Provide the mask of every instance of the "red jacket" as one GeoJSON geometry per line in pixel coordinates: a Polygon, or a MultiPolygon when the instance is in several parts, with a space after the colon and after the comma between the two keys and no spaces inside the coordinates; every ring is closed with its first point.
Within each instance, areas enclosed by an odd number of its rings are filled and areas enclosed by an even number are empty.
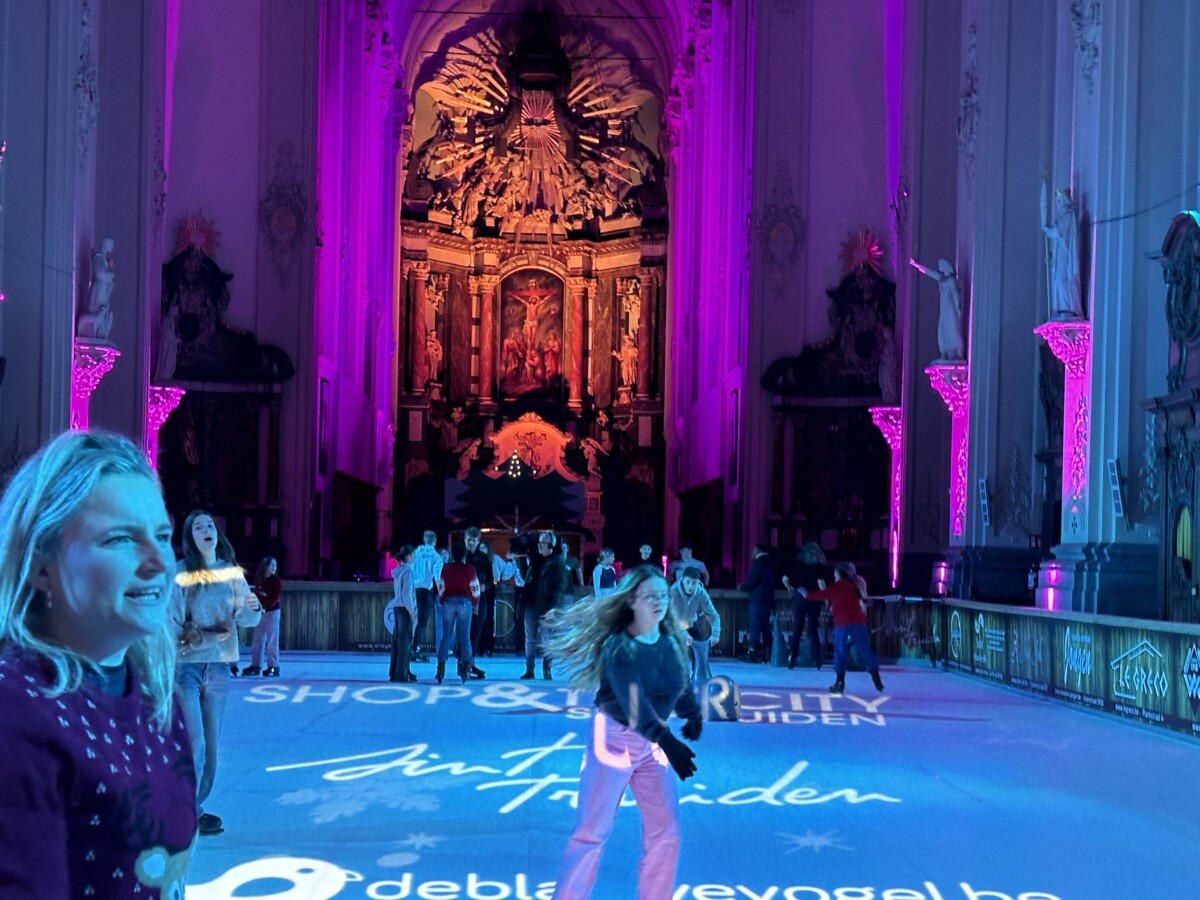
{"type": "Polygon", "coordinates": [[[808,599],[829,602],[835,627],[867,623],[866,614],[863,608],[857,585],[853,580],[843,579],[835,582],[827,588],[808,592],[808,599]]]}

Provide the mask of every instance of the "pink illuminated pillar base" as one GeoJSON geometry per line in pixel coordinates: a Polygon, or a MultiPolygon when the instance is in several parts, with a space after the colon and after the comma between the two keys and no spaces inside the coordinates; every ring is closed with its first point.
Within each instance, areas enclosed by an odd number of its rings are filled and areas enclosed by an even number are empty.
{"type": "Polygon", "coordinates": [[[144,449],[152,469],[157,469],[158,445],[159,431],[172,411],[178,406],[185,392],[183,388],[150,385],[147,392],[146,420],[147,426],[144,449]]]}
{"type": "Polygon", "coordinates": [[[903,427],[903,419],[902,408],[897,406],[870,407],[872,420],[882,433],[891,450],[891,486],[889,512],[889,570],[891,586],[894,590],[898,586],[900,541],[899,537],[902,503],[902,478],[901,474],[903,427]]]}
{"type": "Polygon", "coordinates": [[[966,484],[967,478],[969,406],[969,370],[966,362],[948,364],[935,364],[925,369],[931,385],[940,395],[952,416],[950,483],[950,524],[949,545],[954,546],[965,546],[966,484]]]}
{"type": "Polygon", "coordinates": [[[89,398],[104,376],[114,365],[116,358],[121,355],[114,346],[93,344],[76,341],[74,347],[72,374],[72,386],[70,427],[74,430],[87,430],[89,423],[89,398]]]}
{"type": "Polygon", "coordinates": [[[1062,480],[1062,522],[1060,542],[1077,544],[1086,542],[1090,429],[1090,356],[1091,322],[1074,320],[1048,322],[1033,331],[1045,340],[1056,357],[1065,365],[1063,417],[1062,480]]]}

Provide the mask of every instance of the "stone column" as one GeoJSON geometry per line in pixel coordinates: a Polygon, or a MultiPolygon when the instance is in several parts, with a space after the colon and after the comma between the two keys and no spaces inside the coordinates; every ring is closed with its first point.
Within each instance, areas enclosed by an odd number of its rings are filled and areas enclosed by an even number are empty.
{"type": "Polygon", "coordinates": [[[480,321],[479,396],[481,403],[490,403],[493,398],[493,387],[495,363],[495,308],[494,295],[497,279],[493,274],[483,276],[470,276],[470,289],[476,300],[480,321]]]}
{"type": "Polygon", "coordinates": [[[888,548],[890,585],[894,589],[898,586],[900,550],[900,529],[903,490],[902,466],[903,458],[903,409],[899,406],[883,406],[869,408],[873,422],[880,430],[891,451],[891,471],[889,514],[889,544],[888,548]]]}
{"type": "Polygon", "coordinates": [[[639,269],[641,300],[637,342],[638,348],[637,389],[636,393],[638,398],[649,398],[651,394],[651,375],[654,350],[658,343],[657,336],[654,332],[654,324],[656,320],[654,313],[657,302],[658,286],[658,270],[652,267],[639,269]]]}
{"type": "Polygon", "coordinates": [[[966,490],[968,459],[968,440],[970,383],[968,366],[966,362],[948,364],[944,363],[933,365],[925,369],[931,385],[942,398],[952,416],[950,459],[949,533],[948,538],[949,547],[965,547],[966,490]]]}
{"type": "Polygon", "coordinates": [[[577,411],[582,407],[584,321],[584,305],[588,280],[582,277],[572,276],[567,279],[570,295],[570,326],[566,349],[568,358],[567,372],[568,384],[568,408],[577,411]]]}
{"type": "Polygon", "coordinates": [[[429,270],[428,262],[424,260],[405,261],[405,275],[407,283],[408,311],[407,321],[409,354],[406,379],[410,386],[410,393],[419,394],[425,392],[425,385],[431,376],[426,372],[424,363],[426,331],[425,322],[425,300],[426,280],[429,270]]]}
{"type": "Polygon", "coordinates": [[[74,346],[71,387],[71,410],[70,427],[75,430],[87,430],[89,423],[89,405],[90,397],[101,380],[112,368],[120,352],[113,346],[87,343],[76,339],[74,346]]]}

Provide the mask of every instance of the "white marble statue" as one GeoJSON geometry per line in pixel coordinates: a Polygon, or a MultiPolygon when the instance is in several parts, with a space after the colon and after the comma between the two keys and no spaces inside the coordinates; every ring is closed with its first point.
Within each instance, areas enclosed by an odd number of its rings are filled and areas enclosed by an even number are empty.
{"type": "Polygon", "coordinates": [[[938,283],[940,303],[937,338],[940,360],[957,361],[965,359],[965,342],[962,321],[962,308],[961,289],[952,263],[947,257],[938,259],[937,269],[933,270],[910,258],[910,265],[920,272],[938,283]]]}
{"type": "Polygon", "coordinates": [[[178,303],[172,303],[163,317],[160,326],[158,351],[153,382],[157,384],[161,384],[171,381],[174,377],[177,364],[178,338],[176,331],[176,327],[179,311],[178,303]]]}
{"type": "Polygon", "coordinates": [[[113,251],[114,243],[111,237],[105,235],[92,257],[92,277],[86,310],[80,315],[77,324],[77,335],[81,337],[107,340],[112,324],[112,316],[110,304],[114,278],[113,251]]]}
{"type": "Polygon", "coordinates": [[[1049,317],[1053,319],[1083,319],[1080,280],[1078,230],[1077,216],[1069,189],[1055,191],[1053,217],[1048,210],[1048,182],[1043,180],[1041,196],[1042,229],[1047,241],[1047,257],[1049,317]]]}

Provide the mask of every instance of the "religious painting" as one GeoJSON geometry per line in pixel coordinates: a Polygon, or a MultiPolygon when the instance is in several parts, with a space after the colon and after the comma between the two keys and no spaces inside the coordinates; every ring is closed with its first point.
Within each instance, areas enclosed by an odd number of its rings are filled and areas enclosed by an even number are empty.
{"type": "Polygon", "coordinates": [[[535,392],[556,392],[562,390],[563,326],[563,282],[551,273],[541,269],[522,269],[506,277],[501,283],[499,388],[506,396],[519,396],[535,392]]]}

